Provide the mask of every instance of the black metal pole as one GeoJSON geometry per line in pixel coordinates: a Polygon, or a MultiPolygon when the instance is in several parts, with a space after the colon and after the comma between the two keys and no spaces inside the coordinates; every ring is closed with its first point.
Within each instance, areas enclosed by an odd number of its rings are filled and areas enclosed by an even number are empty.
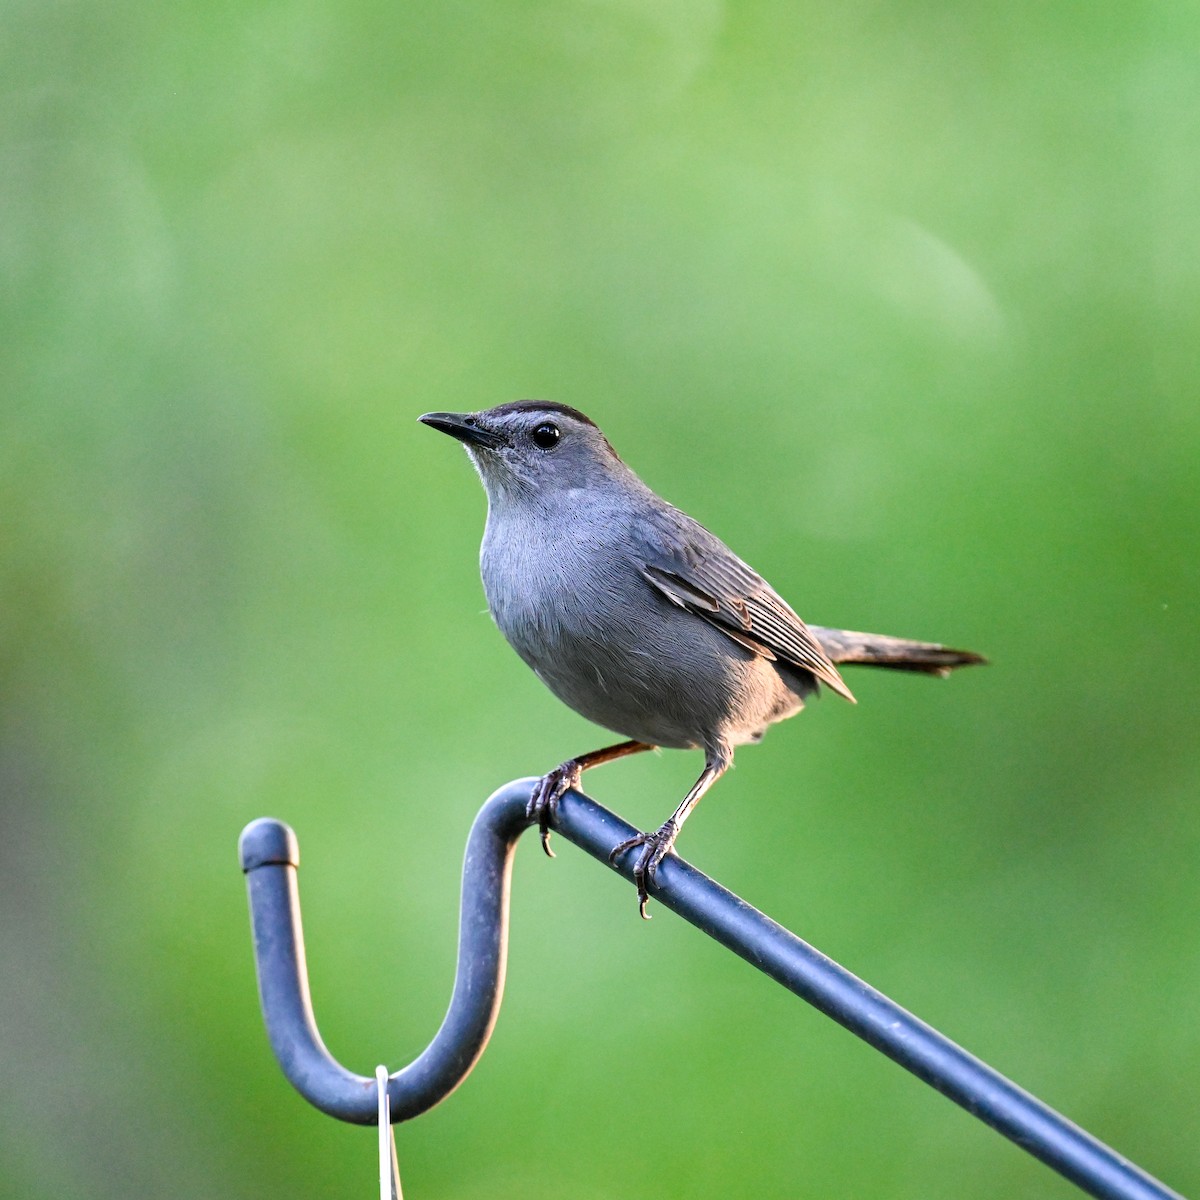
{"type": "MultiPolygon", "coordinates": [[[[655,899],[722,943],[1099,1200],[1183,1200],[1174,1192],[687,863],[671,855],[660,865],[655,899]]],[[[458,969],[449,1010],[432,1043],[412,1064],[390,1076],[388,1089],[393,1122],[408,1119],[435,1105],[463,1081],[482,1052],[495,1021],[503,988],[512,851],[525,826],[525,807],[535,780],[510,782],[488,799],[471,829],[464,866],[458,969]]],[[[247,877],[260,994],[270,1041],[287,1078],[318,1109],[360,1125],[376,1122],[377,1098],[374,1079],[349,1073],[328,1054],[317,1030],[309,999],[295,877],[298,854],[294,836],[281,822],[262,820],[246,826],[239,848],[247,877]]],[[[607,865],[610,850],[637,831],[581,793],[569,792],[560,803],[554,828],[565,838],[607,865]]],[[[614,868],[631,880],[630,854],[614,868]]]]}

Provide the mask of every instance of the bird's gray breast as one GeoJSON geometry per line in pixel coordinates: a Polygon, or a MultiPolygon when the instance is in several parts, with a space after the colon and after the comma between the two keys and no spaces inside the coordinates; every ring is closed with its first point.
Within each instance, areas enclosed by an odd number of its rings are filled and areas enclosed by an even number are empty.
{"type": "Polygon", "coordinates": [[[546,513],[508,514],[503,520],[490,513],[481,553],[481,571],[489,609],[507,640],[557,697],[590,720],[631,738],[674,749],[744,742],[759,733],[766,724],[796,710],[800,704],[772,668],[699,619],[675,607],[646,583],[636,546],[630,546],[628,514],[598,512],[594,504],[582,503],[546,513]]]}

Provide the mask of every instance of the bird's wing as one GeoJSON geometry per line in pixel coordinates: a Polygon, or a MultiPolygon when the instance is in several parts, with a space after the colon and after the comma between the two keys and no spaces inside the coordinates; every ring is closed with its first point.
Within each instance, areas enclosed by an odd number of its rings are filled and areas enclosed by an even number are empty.
{"type": "Polygon", "coordinates": [[[653,553],[642,555],[641,572],[648,583],[675,605],[703,619],[754,654],[773,660],[782,660],[812,673],[816,678],[852,702],[853,695],[811,631],[770,585],[710,532],[677,509],[653,516],[654,529],[641,542],[644,547],[656,547],[653,553]]]}

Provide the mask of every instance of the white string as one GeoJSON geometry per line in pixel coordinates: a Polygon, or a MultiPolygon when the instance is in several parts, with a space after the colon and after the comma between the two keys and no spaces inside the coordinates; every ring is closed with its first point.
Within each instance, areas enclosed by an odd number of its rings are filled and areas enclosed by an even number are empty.
{"type": "Polygon", "coordinates": [[[390,1098],[388,1094],[389,1073],[384,1065],[378,1065],[375,1073],[377,1088],[378,1155],[380,1188],[380,1200],[402,1200],[394,1138],[390,1116],[390,1098]]]}

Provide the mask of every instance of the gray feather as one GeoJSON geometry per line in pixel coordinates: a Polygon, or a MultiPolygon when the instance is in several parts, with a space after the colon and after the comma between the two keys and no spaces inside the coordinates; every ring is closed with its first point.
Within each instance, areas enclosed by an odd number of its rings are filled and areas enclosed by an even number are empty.
{"type": "Polygon", "coordinates": [[[853,703],[854,698],[824,649],[802,620],[762,577],[706,528],[679,510],[665,504],[662,509],[647,514],[635,545],[646,556],[642,575],[674,603],[697,615],[754,652],[772,660],[781,659],[810,673],[853,703]]]}

